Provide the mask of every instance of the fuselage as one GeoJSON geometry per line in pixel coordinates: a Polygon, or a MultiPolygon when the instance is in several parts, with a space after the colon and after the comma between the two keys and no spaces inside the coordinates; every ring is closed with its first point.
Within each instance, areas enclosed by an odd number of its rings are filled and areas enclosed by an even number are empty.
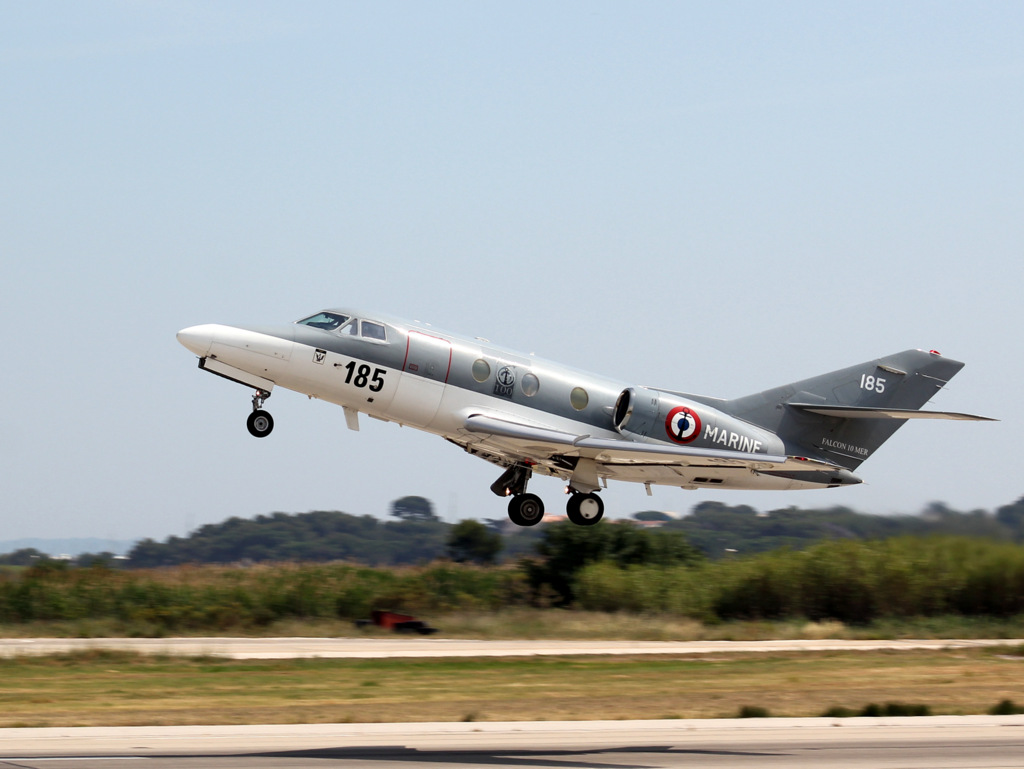
{"type": "Polygon", "coordinates": [[[795,451],[774,433],[716,408],[712,399],[639,387],[492,345],[488,340],[442,332],[428,325],[349,309],[328,310],[292,324],[268,327],[201,325],[181,330],[177,339],[200,358],[200,367],[256,389],[261,402],[277,386],[343,406],[349,428],[358,429],[358,413],[440,435],[471,453],[503,467],[523,466],[534,472],[565,478],[573,490],[594,491],[610,479],[691,488],[707,487],[761,489],[819,488],[860,482],[853,474],[831,466],[807,466],[807,456],[787,457],[795,451]],[[481,415],[492,420],[575,436],[609,446],[588,451],[552,451],[550,442],[467,429],[467,419],[481,415]],[[699,460],[683,463],[654,454],[622,455],[614,448],[628,444],[634,450],[638,444],[667,452],[679,447],[704,452],[699,460]],[[732,456],[744,458],[745,465],[728,461],[732,456]]]}
{"type": "Polygon", "coordinates": [[[480,411],[568,431],[580,431],[611,438],[621,438],[612,425],[611,412],[625,384],[493,345],[489,341],[440,331],[428,325],[344,308],[325,312],[348,320],[334,328],[319,328],[306,320],[283,326],[233,326],[210,324],[190,327],[178,333],[179,342],[206,361],[215,374],[217,362],[237,370],[226,375],[271,392],[274,385],[342,406],[381,420],[394,422],[448,437],[458,435],[467,416],[480,411]]]}

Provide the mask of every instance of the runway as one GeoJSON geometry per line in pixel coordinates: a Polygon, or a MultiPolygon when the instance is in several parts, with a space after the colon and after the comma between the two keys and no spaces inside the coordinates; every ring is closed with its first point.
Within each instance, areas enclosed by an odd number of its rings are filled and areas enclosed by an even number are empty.
{"type": "Polygon", "coordinates": [[[0,730],[0,767],[95,769],[123,768],[125,761],[139,761],[146,767],[293,769],[318,766],[392,768],[543,767],[549,769],[659,769],[669,767],[740,769],[747,767],[813,767],[820,769],[965,769],[1024,767],[1024,716],[969,716],[953,717],[869,719],[756,719],[734,720],[291,725],[201,727],[56,728],[0,730]]]}
{"type": "Polygon", "coordinates": [[[361,659],[382,658],[485,657],[580,655],[711,654],[711,653],[822,651],[967,648],[1003,645],[1016,646],[1024,644],[1024,639],[918,640],[836,640],[708,641],[667,642],[651,641],[509,640],[472,640],[413,637],[301,638],[272,638],[177,637],[173,638],[14,638],[0,639],[0,656],[55,654],[90,649],[113,649],[152,653],[188,655],[212,655],[238,659],[339,658],[361,659]]]}

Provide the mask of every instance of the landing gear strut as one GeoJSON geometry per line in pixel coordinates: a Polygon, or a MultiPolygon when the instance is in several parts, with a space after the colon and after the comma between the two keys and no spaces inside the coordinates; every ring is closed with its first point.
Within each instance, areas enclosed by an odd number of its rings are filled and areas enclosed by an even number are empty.
{"type": "Polygon", "coordinates": [[[523,464],[517,464],[509,467],[490,487],[493,493],[501,497],[509,496],[508,513],[509,519],[518,526],[534,526],[542,520],[544,513],[544,505],[541,499],[533,494],[526,493],[526,487],[532,475],[532,470],[530,466],[523,464]]]}
{"type": "Polygon", "coordinates": [[[258,389],[252,398],[253,411],[247,419],[247,428],[250,434],[256,437],[262,438],[270,434],[274,426],[274,422],[272,416],[262,408],[266,399],[272,394],[262,389],[258,389]]]}
{"type": "Polygon", "coordinates": [[[529,466],[516,464],[509,467],[490,487],[491,491],[498,496],[519,495],[525,493],[528,482],[532,475],[532,471],[529,466]]]}

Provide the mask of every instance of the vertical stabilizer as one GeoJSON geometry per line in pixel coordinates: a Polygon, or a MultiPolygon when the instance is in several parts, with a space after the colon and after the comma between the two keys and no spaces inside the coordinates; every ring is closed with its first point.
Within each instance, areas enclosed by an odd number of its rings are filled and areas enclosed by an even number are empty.
{"type": "Polygon", "coordinates": [[[965,365],[934,352],[909,350],[899,353],[727,402],[724,409],[739,417],[774,431],[794,453],[803,452],[829,460],[852,470],[865,460],[911,417],[980,418],[971,416],[918,411],[965,365]]]}

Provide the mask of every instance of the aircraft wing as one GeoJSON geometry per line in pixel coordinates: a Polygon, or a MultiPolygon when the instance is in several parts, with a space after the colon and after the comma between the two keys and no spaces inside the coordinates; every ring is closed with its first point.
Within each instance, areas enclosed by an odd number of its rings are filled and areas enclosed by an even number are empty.
{"type": "MultiPolygon", "coordinates": [[[[588,435],[576,435],[553,429],[476,414],[467,418],[464,423],[464,429],[475,435],[516,451],[521,457],[529,459],[546,459],[555,455],[563,455],[592,458],[601,463],[646,463],[684,466],[697,464],[730,467],[751,467],[755,469],[767,469],[787,462],[787,456],[712,449],[703,449],[654,443],[644,443],[627,439],[594,438],[588,435]]],[[[820,463],[824,467],[832,465],[820,463]]]]}
{"type": "Polygon", "coordinates": [[[999,421],[993,418],[957,412],[925,411],[913,409],[864,407],[792,403],[789,406],[811,413],[840,418],[865,419],[937,419],[983,421],[999,421]]]}

